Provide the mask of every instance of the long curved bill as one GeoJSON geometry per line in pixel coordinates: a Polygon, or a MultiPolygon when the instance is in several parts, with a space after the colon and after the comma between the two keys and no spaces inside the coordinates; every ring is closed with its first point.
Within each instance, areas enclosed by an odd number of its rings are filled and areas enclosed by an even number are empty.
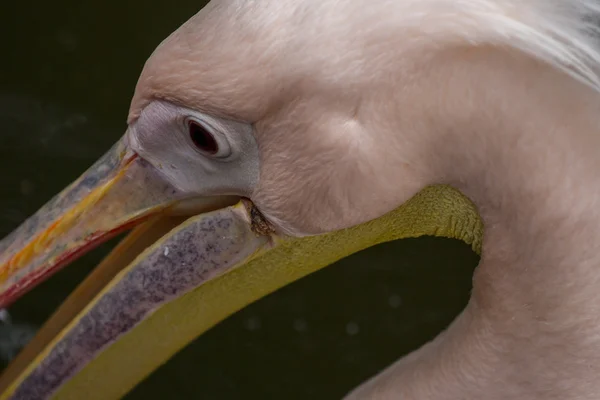
{"type": "Polygon", "coordinates": [[[320,236],[296,239],[278,237],[266,229],[260,215],[248,201],[228,206],[232,199],[191,199],[164,181],[159,172],[129,150],[124,138],[85,174],[0,244],[0,303],[7,304],[34,284],[101,241],[127,228],[138,225],[72,294],[0,378],[0,399],[117,399],[196,337],[244,306],[283,286],[355,252],[378,243],[406,237],[433,235],[460,238],[479,250],[482,228],[477,213],[467,199],[448,187],[430,187],[396,210],[374,221],[349,229],[320,236]]]}
{"type": "Polygon", "coordinates": [[[99,244],[125,230],[137,227],[68,299],[42,329],[38,335],[3,374],[0,383],[3,398],[43,399],[48,397],[100,351],[164,304],[238,265],[270,242],[269,236],[255,233],[250,215],[245,209],[252,206],[246,201],[236,207],[222,208],[240,200],[231,196],[207,197],[187,194],[174,187],[162,177],[161,172],[129,149],[126,135],[76,181],[53,199],[9,236],[0,242],[0,307],[4,307],[59,269],[99,244]],[[208,212],[220,208],[219,212],[208,212]]]}

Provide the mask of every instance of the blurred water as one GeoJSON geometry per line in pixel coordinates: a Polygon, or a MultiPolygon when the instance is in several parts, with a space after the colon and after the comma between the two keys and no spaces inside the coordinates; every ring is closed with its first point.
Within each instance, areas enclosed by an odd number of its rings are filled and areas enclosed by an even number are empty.
{"type": "MultiPolygon", "coordinates": [[[[354,256],[294,284],[254,304],[220,324],[176,356],[131,393],[127,399],[201,398],[212,399],[326,399],[337,398],[394,360],[432,338],[447,325],[464,306],[469,296],[471,273],[478,260],[466,245],[450,240],[423,238],[379,246],[354,256]]],[[[32,1],[0,4],[0,138],[0,236],[4,236],[87,167],[123,133],[129,99],[141,68],[154,46],[199,8],[202,2],[187,0],[172,2],[125,0],[118,2],[91,2],[78,0],[32,1]]],[[[57,306],[110,247],[109,242],[37,288],[9,309],[11,320],[0,323],[0,359],[8,359],[57,306]]]]}

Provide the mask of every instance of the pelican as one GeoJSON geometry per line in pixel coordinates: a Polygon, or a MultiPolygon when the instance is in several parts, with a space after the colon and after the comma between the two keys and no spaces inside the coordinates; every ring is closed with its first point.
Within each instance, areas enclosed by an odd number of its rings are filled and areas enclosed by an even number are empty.
{"type": "Polygon", "coordinates": [[[600,1],[594,0],[301,0],[214,0],[160,44],[145,65],[133,96],[125,134],[96,164],[0,243],[0,306],[6,306],[35,285],[94,246],[124,230],[134,229],[75,291],[0,379],[1,399],[82,398],[117,399],[187,343],[235,311],[278,288],[350,254],[380,242],[425,234],[460,238],[481,253],[468,306],[442,334],[348,394],[348,399],[597,399],[600,394],[600,183],[599,130],[600,1]]]}

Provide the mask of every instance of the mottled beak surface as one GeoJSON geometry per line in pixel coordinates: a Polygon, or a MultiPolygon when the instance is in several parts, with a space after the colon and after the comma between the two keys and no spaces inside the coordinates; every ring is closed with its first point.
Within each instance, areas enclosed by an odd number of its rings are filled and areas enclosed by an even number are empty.
{"type": "Polygon", "coordinates": [[[263,247],[268,248],[271,242],[270,236],[253,231],[252,204],[235,196],[206,196],[182,191],[170,184],[161,171],[130,149],[126,134],[119,142],[76,181],[54,198],[0,244],[0,307],[4,307],[59,269],[114,235],[129,229],[134,229],[68,298],[0,378],[0,398],[28,399],[49,397],[104,349],[164,305],[231,269],[242,265],[263,247]]]}

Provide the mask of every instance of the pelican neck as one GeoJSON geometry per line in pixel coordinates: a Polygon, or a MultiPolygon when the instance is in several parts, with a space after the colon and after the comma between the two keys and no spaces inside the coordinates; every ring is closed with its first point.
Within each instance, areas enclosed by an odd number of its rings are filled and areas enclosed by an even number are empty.
{"type": "Polygon", "coordinates": [[[445,92],[435,91],[436,77],[430,77],[433,86],[422,85],[424,94],[428,88],[436,96],[429,101],[438,107],[438,117],[431,119],[418,155],[428,157],[429,179],[425,184],[449,184],[460,190],[474,202],[484,222],[484,237],[481,261],[475,272],[472,297],[467,307],[445,332],[428,344],[404,358],[352,393],[351,399],[373,398],[384,399],[393,398],[445,400],[468,399],[498,400],[507,398],[537,400],[595,399],[600,391],[600,265],[600,94],[547,65],[514,54],[466,51],[461,57],[440,63],[445,92]]]}
{"type": "Polygon", "coordinates": [[[563,73],[534,62],[509,58],[504,74],[488,67],[489,74],[480,70],[476,76],[488,85],[471,86],[473,97],[481,96],[479,104],[489,108],[455,125],[447,134],[454,135],[453,145],[441,150],[447,162],[441,179],[459,189],[475,203],[484,222],[484,235],[482,257],[474,276],[472,298],[466,311],[448,332],[447,349],[461,349],[471,356],[451,351],[448,357],[460,366],[461,360],[470,361],[461,378],[478,377],[471,393],[480,395],[493,393],[499,398],[560,399],[583,399],[596,396],[600,387],[597,378],[600,374],[600,221],[600,94],[563,73]]]}

